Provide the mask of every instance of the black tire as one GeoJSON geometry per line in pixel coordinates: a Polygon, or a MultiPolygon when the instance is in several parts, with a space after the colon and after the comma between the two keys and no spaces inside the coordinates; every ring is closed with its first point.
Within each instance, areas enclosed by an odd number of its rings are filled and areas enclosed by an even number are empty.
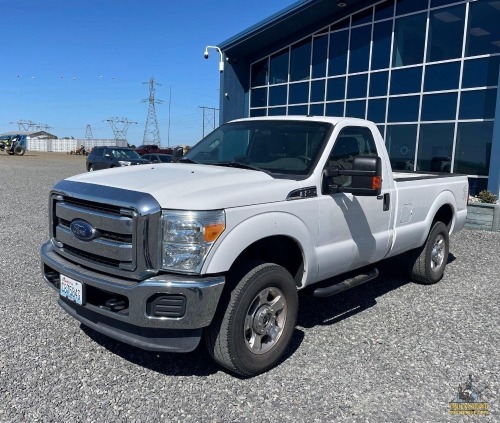
{"type": "Polygon", "coordinates": [[[19,156],[23,156],[25,153],[25,148],[19,145],[14,148],[14,154],[19,156]]]}
{"type": "MultiPolygon", "coordinates": [[[[281,266],[271,263],[253,262],[232,277],[236,283],[233,289],[225,290],[219,303],[219,307],[211,324],[205,331],[205,341],[210,355],[222,366],[242,376],[252,376],[262,373],[274,366],[282,357],[291,339],[295,326],[298,308],[298,299],[297,290],[294,280],[288,271],[281,266]]],[[[231,275],[227,282],[231,283],[231,275]]]]}
{"type": "Polygon", "coordinates": [[[93,165],[89,165],[88,168],[88,172],[90,172],[94,171],[94,166],[93,165]]]}
{"type": "Polygon", "coordinates": [[[8,155],[14,155],[14,152],[13,152],[9,150],[7,151],[8,155]]]}
{"type": "Polygon", "coordinates": [[[415,282],[428,285],[436,283],[441,279],[444,273],[448,258],[449,248],[449,236],[447,226],[442,222],[435,222],[430,231],[426,241],[422,247],[411,251],[407,253],[409,276],[415,282]]]}

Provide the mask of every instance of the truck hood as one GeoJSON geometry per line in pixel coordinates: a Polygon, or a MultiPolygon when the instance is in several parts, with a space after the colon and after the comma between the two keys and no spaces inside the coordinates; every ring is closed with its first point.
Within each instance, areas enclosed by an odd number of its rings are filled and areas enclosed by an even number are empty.
{"type": "Polygon", "coordinates": [[[236,207],[280,201],[284,201],[290,192],[302,186],[298,181],[274,178],[264,172],[219,166],[173,163],[135,166],[124,168],[116,168],[77,175],[66,180],[95,184],[147,193],[153,196],[159,203],[162,208],[189,210],[209,210],[236,207]]]}

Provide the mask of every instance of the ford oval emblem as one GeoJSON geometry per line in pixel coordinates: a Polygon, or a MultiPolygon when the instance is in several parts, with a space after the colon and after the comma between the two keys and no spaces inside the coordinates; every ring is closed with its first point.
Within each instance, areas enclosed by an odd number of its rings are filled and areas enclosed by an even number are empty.
{"type": "Polygon", "coordinates": [[[75,219],[70,223],[70,228],[75,237],[81,240],[86,241],[90,241],[95,238],[97,234],[97,230],[89,223],[84,220],[80,219],[75,219]]]}

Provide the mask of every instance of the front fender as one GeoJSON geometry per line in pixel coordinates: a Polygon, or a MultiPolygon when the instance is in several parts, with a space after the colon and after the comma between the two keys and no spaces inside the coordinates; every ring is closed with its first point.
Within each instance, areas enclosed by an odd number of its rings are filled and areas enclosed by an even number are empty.
{"type": "Polygon", "coordinates": [[[279,212],[267,212],[249,218],[241,222],[230,230],[211,253],[208,258],[202,270],[202,273],[214,274],[223,273],[229,270],[231,266],[241,253],[248,247],[254,243],[264,238],[281,235],[289,237],[296,241],[302,253],[304,262],[304,274],[302,280],[302,286],[317,276],[318,270],[318,261],[315,250],[310,231],[304,222],[296,216],[289,213],[279,212]]]}

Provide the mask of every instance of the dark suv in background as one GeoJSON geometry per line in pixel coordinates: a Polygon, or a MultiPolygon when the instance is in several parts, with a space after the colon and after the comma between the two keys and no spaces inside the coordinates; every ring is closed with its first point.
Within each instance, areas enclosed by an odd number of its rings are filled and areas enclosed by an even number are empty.
{"type": "Polygon", "coordinates": [[[114,147],[103,146],[99,147],[94,147],[91,152],[86,161],[86,165],[87,171],[91,171],[109,168],[151,163],[148,160],[144,159],[131,148],[123,147],[114,147]]]}

